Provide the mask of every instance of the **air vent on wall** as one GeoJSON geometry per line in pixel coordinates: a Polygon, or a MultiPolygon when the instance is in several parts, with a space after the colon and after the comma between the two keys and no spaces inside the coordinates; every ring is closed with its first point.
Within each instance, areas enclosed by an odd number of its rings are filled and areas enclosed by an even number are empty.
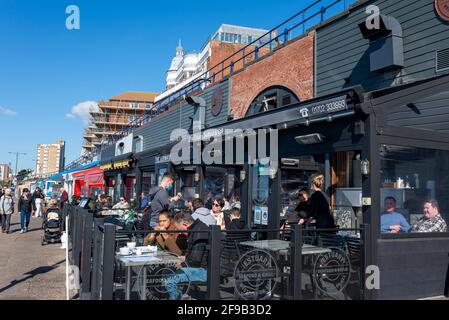
{"type": "Polygon", "coordinates": [[[437,72],[448,71],[449,69],[449,48],[443,50],[437,51],[436,56],[436,70],[437,72]]]}

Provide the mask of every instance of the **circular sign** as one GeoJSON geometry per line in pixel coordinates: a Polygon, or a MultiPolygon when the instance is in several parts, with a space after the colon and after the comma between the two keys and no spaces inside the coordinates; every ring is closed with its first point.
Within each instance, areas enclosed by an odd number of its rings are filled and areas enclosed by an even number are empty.
{"type": "Polygon", "coordinates": [[[449,0],[435,0],[435,7],[438,14],[442,19],[449,22],[449,0]]]}
{"type": "Polygon", "coordinates": [[[278,266],[274,257],[269,252],[262,250],[253,250],[244,254],[237,263],[234,274],[236,291],[241,298],[245,300],[260,300],[269,299],[280,280],[280,274],[278,266]]]}
{"type": "Polygon", "coordinates": [[[329,295],[333,295],[341,293],[346,288],[349,283],[351,274],[351,266],[349,257],[344,251],[338,248],[329,248],[331,252],[320,254],[317,258],[314,267],[314,271],[313,275],[316,286],[322,293],[329,295]]]}
{"type": "Polygon", "coordinates": [[[214,116],[218,116],[221,113],[223,105],[223,96],[220,88],[219,88],[217,89],[216,89],[212,97],[211,106],[212,115],[214,116]]]}
{"type": "Polygon", "coordinates": [[[187,277],[185,277],[181,269],[184,268],[189,268],[185,261],[181,263],[174,261],[180,261],[176,255],[167,253],[169,255],[173,257],[173,259],[167,258],[167,262],[163,264],[156,263],[145,266],[141,268],[137,278],[136,285],[138,286],[138,290],[141,296],[145,295],[146,300],[169,300],[174,297],[170,297],[170,291],[179,298],[188,293],[191,284],[187,277]]]}

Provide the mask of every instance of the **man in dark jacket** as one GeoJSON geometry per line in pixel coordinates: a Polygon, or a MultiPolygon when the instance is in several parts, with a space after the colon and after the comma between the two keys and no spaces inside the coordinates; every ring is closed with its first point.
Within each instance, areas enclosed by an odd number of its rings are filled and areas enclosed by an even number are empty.
{"type": "Polygon", "coordinates": [[[177,289],[177,283],[196,282],[207,282],[207,268],[208,256],[207,247],[209,236],[208,227],[200,220],[194,220],[190,214],[185,212],[180,212],[175,216],[174,221],[177,230],[186,230],[191,231],[188,235],[186,255],[185,258],[186,266],[180,269],[175,276],[167,278],[165,284],[171,300],[176,300],[180,298],[180,294],[177,289]]]}
{"type": "Polygon", "coordinates": [[[155,187],[150,190],[149,196],[151,208],[150,219],[150,227],[154,228],[159,225],[159,213],[164,210],[173,209],[174,203],[180,199],[180,194],[170,199],[168,192],[173,190],[173,186],[175,181],[175,177],[171,173],[166,173],[163,178],[159,187],[155,187]]]}
{"type": "Polygon", "coordinates": [[[63,187],[60,190],[61,194],[60,199],[60,201],[61,208],[62,210],[66,202],[68,202],[69,198],[68,194],[63,187]]]}

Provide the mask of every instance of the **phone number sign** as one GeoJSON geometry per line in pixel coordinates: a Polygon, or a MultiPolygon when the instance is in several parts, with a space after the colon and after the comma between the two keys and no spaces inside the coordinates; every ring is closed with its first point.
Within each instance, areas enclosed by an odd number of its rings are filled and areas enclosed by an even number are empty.
{"type": "Polygon", "coordinates": [[[307,119],[311,119],[320,117],[340,112],[345,111],[349,109],[347,102],[347,98],[346,95],[322,101],[318,103],[303,107],[299,109],[300,117],[305,120],[307,119]]]}

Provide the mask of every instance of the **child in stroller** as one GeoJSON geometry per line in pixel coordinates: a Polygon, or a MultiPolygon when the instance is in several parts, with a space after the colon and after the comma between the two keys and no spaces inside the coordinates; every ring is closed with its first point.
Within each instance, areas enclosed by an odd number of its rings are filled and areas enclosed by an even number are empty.
{"type": "Polygon", "coordinates": [[[44,215],[44,221],[42,227],[44,231],[44,235],[43,235],[41,244],[44,245],[48,244],[50,242],[54,243],[57,242],[61,242],[62,230],[62,215],[59,208],[56,200],[52,199],[49,203],[49,206],[46,211],[44,215]]]}

